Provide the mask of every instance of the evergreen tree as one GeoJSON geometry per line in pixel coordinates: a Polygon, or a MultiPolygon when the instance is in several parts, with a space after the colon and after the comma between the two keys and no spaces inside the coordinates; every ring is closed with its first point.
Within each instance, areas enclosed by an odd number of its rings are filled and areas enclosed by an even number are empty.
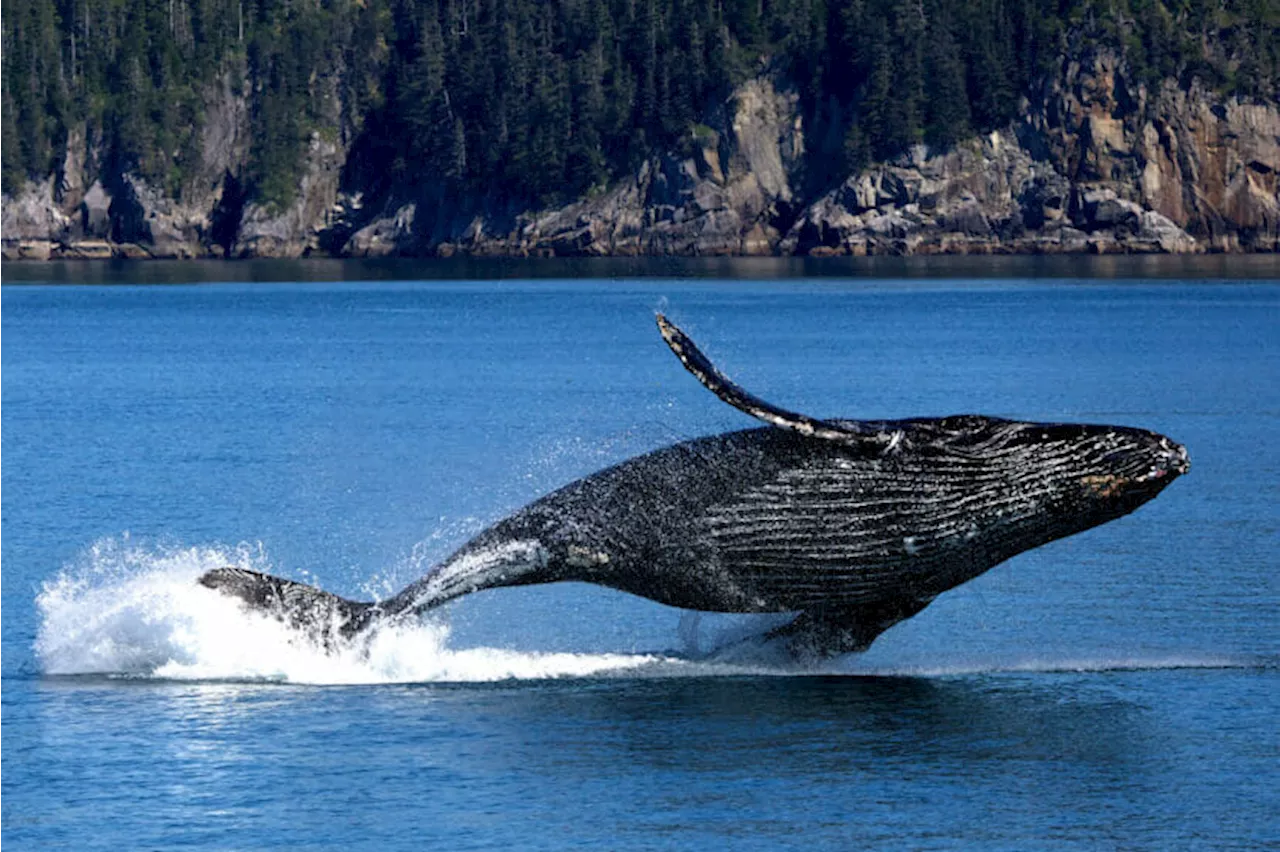
{"type": "Polygon", "coordinates": [[[3,152],[3,159],[0,163],[0,185],[6,193],[17,193],[28,177],[28,171],[18,135],[18,122],[15,113],[15,106],[7,85],[0,83],[0,110],[3,114],[0,141],[0,152],[3,152]]]}
{"type": "Polygon", "coordinates": [[[840,169],[898,155],[921,139],[939,148],[1011,120],[1021,97],[1056,65],[1070,38],[1122,52],[1137,83],[1199,80],[1225,94],[1275,101],[1280,73],[1280,0],[556,0],[15,0],[4,7],[0,108],[3,112],[3,188],[8,194],[57,172],[70,131],[89,139],[108,181],[129,173],[180,196],[198,171],[205,107],[226,88],[247,94],[250,122],[249,159],[240,181],[249,201],[282,207],[294,198],[313,136],[352,143],[348,177],[386,192],[442,184],[457,192],[547,203],[576,196],[630,171],[654,151],[680,142],[741,80],[767,66],[787,72],[801,93],[813,156],[809,175],[820,184],[844,177],[840,169]]]}
{"type": "Polygon", "coordinates": [[[956,41],[951,32],[951,25],[944,13],[934,16],[926,43],[925,58],[926,80],[924,112],[924,139],[933,147],[944,148],[969,135],[971,120],[968,97],[965,88],[965,66],[956,41]]]}

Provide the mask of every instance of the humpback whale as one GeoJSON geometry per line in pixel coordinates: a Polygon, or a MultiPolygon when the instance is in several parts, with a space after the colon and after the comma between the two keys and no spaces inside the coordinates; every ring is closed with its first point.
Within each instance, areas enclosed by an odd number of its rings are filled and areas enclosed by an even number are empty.
{"type": "Polygon", "coordinates": [[[720,399],[768,425],[684,441],[627,460],[566,485],[493,524],[398,594],[377,602],[354,601],[290,580],[232,567],[210,571],[198,580],[306,632],[327,647],[482,589],[570,581],[594,583],[683,609],[735,613],[794,613],[794,619],[771,632],[798,654],[830,655],[864,650],[887,628],[922,611],[938,595],[1025,551],[1124,516],[1149,501],[1190,468],[1186,448],[1159,434],[1127,426],[1024,422],[981,415],[886,420],[820,419],[782,409],[751,394],[727,378],[678,327],[658,314],[660,334],[688,371],[720,399]]]}

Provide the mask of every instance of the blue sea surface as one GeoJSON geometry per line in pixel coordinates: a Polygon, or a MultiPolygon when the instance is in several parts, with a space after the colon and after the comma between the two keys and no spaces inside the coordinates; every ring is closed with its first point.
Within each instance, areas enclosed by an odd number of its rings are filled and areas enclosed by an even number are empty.
{"type": "Polygon", "coordinates": [[[800,278],[741,280],[637,277],[613,279],[409,280],[5,287],[2,291],[2,840],[7,849],[1254,849],[1280,847],[1280,285],[1274,281],[800,278]],[[381,637],[364,653],[326,654],[193,581],[226,563],[272,572],[363,600],[397,591],[490,522],[576,477],[677,440],[754,425],[700,387],[659,340],[653,312],[668,313],[738,382],[771,402],[816,416],[882,418],[976,412],[1022,419],[1120,423],[1161,431],[1189,447],[1192,471],[1132,516],[1011,559],[889,631],[867,653],[804,666],[751,650],[760,617],[692,615],[610,590],[571,584],[483,592],[381,637]]]}

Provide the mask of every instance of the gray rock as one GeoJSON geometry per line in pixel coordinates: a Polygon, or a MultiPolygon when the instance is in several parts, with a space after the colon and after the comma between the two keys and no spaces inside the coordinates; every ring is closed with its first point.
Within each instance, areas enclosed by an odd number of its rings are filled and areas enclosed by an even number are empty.
{"type": "Polygon", "coordinates": [[[309,145],[303,174],[293,201],[284,209],[258,204],[247,205],[231,253],[239,257],[301,257],[320,250],[322,233],[333,224],[332,215],[337,198],[341,170],[347,151],[337,141],[325,139],[318,133],[313,133],[309,145]]]}
{"type": "Polygon", "coordinates": [[[57,256],[62,259],[97,260],[103,260],[110,259],[115,256],[116,246],[104,239],[81,239],[60,247],[57,256]]]}
{"type": "Polygon", "coordinates": [[[1129,201],[1118,198],[1116,192],[1109,188],[1082,189],[1078,203],[1079,213],[1075,220],[1076,224],[1089,231],[1104,229],[1127,229],[1135,232],[1139,224],[1142,212],[1141,206],[1129,201]]]}
{"type": "Polygon", "coordinates": [[[30,240],[5,238],[3,242],[2,255],[5,260],[49,260],[53,255],[55,244],[47,240],[30,240]]]}
{"type": "Polygon", "coordinates": [[[1052,182],[1033,183],[1032,161],[1010,130],[958,145],[954,150],[932,154],[919,149],[894,165],[877,166],[846,180],[844,184],[816,201],[803,214],[782,243],[783,249],[800,253],[860,252],[884,253],[956,251],[970,253],[985,243],[998,244],[1000,232],[1022,229],[1021,205],[1046,202],[1026,187],[1038,186],[1041,195],[1051,194],[1052,182]],[[1031,201],[1019,201],[1019,196],[1033,196],[1031,201]]]}
{"type": "MultiPolygon", "coordinates": [[[[42,181],[28,183],[15,199],[4,195],[0,217],[0,229],[5,243],[38,242],[61,242],[68,238],[74,224],[54,200],[54,176],[42,181]]],[[[31,248],[26,251],[38,253],[37,249],[31,248]]]]}
{"type": "Polygon", "coordinates": [[[1140,226],[1135,239],[1153,244],[1160,251],[1168,253],[1193,253],[1199,250],[1197,241],[1165,216],[1155,211],[1144,211],[1140,218],[1140,226]]]}
{"type": "Polygon", "coordinates": [[[416,214],[417,204],[410,203],[399,209],[391,216],[377,218],[353,234],[344,247],[343,254],[355,257],[382,257],[400,254],[405,246],[411,245],[413,241],[413,224],[416,214]]]}
{"type": "Polygon", "coordinates": [[[105,239],[111,236],[111,224],[110,213],[111,197],[104,189],[100,181],[95,181],[84,196],[80,204],[81,222],[81,230],[85,237],[92,239],[105,239]]]}

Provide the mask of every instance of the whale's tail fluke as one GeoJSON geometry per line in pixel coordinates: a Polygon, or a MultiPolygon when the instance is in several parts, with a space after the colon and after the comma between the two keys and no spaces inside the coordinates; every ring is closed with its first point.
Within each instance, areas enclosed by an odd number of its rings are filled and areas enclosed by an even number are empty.
{"type": "Polygon", "coordinates": [[[226,567],[207,572],[197,580],[201,585],[240,599],[252,609],[274,616],[293,628],[308,634],[320,644],[327,646],[340,639],[349,639],[370,625],[382,612],[374,603],[349,600],[305,584],[253,571],[232,567],[226,567]]]}

